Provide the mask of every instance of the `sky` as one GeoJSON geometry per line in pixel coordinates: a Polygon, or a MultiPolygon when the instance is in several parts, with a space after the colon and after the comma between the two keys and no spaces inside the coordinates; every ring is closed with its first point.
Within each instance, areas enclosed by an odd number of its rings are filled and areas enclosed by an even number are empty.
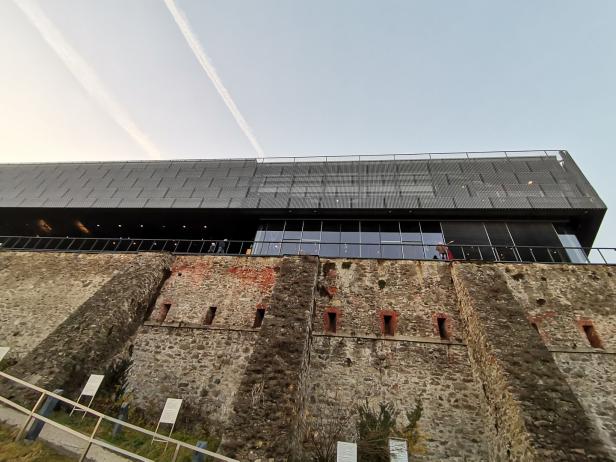
{"type": "MultiPolygon", "coordinates": [[[[154,159],[359,154],[538,149],[567,149],[610,208],[616,195],[613,153],[616,149],[616,0],[597,0],[462,0],[420,1],[296,0],[0,0],[0,162],[154,159]],[[194,42],[187,41],[186,24],[194,42]]],[[[616,231],[616,214],[609,211],[595,245],[616,246],[610,234],[616,231]]]]}

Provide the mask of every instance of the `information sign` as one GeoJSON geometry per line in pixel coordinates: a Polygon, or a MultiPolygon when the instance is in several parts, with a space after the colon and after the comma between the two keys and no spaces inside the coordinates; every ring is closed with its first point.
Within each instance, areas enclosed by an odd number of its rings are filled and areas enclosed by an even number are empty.
{"type": "Polygon", "coordinates": [[[166,402],[159,421],[160,423],[175,424],[182,402],[182,399],[167,398],[166,402]]]}
{"type": "Polygon", "coordinates": [[[336,462],[357,462],[357,446],[355,443],[343,442],[337,441],[337,457],[336,462]]]}
{"type": "Polygon", "coordinates": [[[390,438],[389,441],[390,458],[390,462],[408,462],[408,458],[407,441],[403,439],[394,438],[390,438]]]}
{"type": "Polygon", "coordinates": [[[87,382],[82,391],[82,396],[88,396],[92,397],[95,396],[103,380],[104,376],[105,375],[101,375],[91,374],[87,382]]]}

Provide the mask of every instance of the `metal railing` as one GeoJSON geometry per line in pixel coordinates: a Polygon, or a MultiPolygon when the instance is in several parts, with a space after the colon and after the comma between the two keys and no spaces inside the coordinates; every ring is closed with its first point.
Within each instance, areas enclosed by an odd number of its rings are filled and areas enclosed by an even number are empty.
{"type": "Polygon", "coordinates": [[[21,236],[0,236],[0,250],[73,252],[90,253],[114,253],[165,252],[180,255],[198,255],[207,254],[243,256],[319,255],[330,258],[364,258],[456,261],[521,262],[592,264],[616,264],[616,248],[596,247],[485,245],[450,244],[441,248],[436,244],[403,241],[375,243],[355,242],[288,241],[156,239],[56,237],[21,236]]]}
{"type": "Polygon", "coordinates": [[[391,153],[369,154],[343,155],[320,155],[264,157],[255,159],[258,163],[291,163],[314,162],[355,162],[378,161],[392,160],[396,161],[409,160],[449,160],[462,159],[471,160],[494,159],[510,159],[522,157],[550,157],[554,158],[558,161],[562,161],[562,153],[567,151],[552,149],[546,150],[519,150],[497,151],[471,151],[449,152],[411,153],[391,153]]]}
{"type": "Polygon", "coordinates": [[[217,461],[238,462],[234,459],[207,450],[143,428],[106,415],[91,408],[39,387],[0,371],[0,376],[15,384],[25,387],[41,394],[32,408],[26,408],[3,396],[0,396],[0,402],[26,415],[26,420],[17,434],[16,441],[21,440],[31,422],[38,420],[80,439],[87,444],[80,456],[79,461],[84,461],[92,445],[103,448],[135,460],[146,462],[151,462],[151,460],[96,437],[103,421],[107,421],[114,424],[118,424],[128,429],[144,434],[175,447],[172,457],[171,462],[176,461],[181,448],[208,456],[217,461]],[[69,427],[37,413],[47,397],[54,398],[70,406],[96,417],[97,421],[92,432],[88,435],[79,432],[69,427]]]}

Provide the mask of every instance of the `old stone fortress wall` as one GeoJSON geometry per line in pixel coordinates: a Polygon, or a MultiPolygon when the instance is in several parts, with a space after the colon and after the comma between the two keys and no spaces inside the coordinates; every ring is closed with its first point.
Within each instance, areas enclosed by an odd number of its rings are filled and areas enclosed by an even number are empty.
{"type": "Polygon", "coordinates": [[[11,347],[9,373],[50,389],[83,383],[90,373],[101,373],[113,358],[129,351],[133,360],[130,383],[135,406],[161,410],[166,397],[177,397],[222,431],[222,453],[241,460],[264,459],[287,460],[303,453],[300,429],[305,420],[341,413],[368,399],[372,404],[386,399],[407,410],[421,397],[424,411],[420,422],[427,450],[418,458],[432,461],[518,460],[616,460],[616,311],[616,270],[610,266],[325,259],[313,257],[252,257],[39,253],[2,251],[0,255],[0,345],[11,347]]]}

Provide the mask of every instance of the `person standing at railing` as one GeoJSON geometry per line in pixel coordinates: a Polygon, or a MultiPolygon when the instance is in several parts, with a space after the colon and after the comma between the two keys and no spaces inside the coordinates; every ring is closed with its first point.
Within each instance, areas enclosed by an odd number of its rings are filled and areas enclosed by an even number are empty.
{"type": "Polygon", "coordinates": [[[441,241],[436,246],[436,250],[442,260],[452,260],[453,258],[453,254],[449,248],[448,245],[454,242],[455,241],[451,241],[447,243],[446,244],[441,241]]]}

